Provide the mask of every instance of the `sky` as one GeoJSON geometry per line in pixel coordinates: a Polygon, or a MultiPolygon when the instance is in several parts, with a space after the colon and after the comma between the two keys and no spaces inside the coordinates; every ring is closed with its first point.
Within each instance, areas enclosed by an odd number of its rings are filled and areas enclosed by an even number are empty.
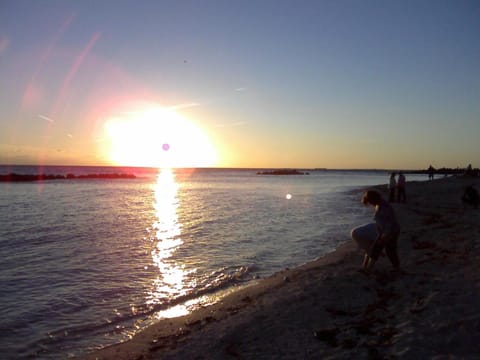
{"type": "Polygon", "coordinates": [[[403,169],[425,169],[431,164],[435,167],[480,167],[480,2],[456,0],[446,1],[333,0],[171,1],[136,1],[0,0],[0,164],[173,166],[192,167],[403,169]]]}

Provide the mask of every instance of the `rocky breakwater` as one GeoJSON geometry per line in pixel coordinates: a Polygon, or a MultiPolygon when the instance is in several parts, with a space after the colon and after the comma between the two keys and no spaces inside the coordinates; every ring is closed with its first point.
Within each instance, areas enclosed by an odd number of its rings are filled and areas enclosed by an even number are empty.
{"type": "Polygon", "coordinates": [[[22,174],[10,173],[5,175],[0,175],[0,182],[31,182],[35,181],[58,180],[63,180],[86,179],[133,179],[137,177],[133,174],[103,173],[97,174],[77,175],[71,174],[63,175],[41,174],[22,174]]]}

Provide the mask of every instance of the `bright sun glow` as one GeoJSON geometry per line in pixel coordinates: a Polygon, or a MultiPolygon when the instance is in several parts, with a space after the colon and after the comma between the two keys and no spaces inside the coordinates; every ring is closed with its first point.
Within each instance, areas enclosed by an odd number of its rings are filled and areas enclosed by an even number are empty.
{"type": "Polygon", "coordinates": [[[105,124],[105,131],[108,142],[106,150],[109,160],[118,165],[127,166],[174,168],[203,167],[211,167],[216,165],[217,157],[214,147],[205,133],[193,123],[172,110],[159,107],[152,107],[138,111],[127,112],[119,116],[110,118],[105,124]]]}

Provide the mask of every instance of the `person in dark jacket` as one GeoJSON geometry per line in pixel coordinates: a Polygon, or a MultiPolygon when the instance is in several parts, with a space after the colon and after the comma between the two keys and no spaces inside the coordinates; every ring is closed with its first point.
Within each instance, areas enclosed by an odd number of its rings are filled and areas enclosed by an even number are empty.
{"type": "Polygon", "coordinates": [[[464,208],[467,204],[468,205],[472,206],[477,209],[480,203],[480,197],[478,191],[472,186],[470,185],[465,188],[464,193],[461,198],[464,208]]]}

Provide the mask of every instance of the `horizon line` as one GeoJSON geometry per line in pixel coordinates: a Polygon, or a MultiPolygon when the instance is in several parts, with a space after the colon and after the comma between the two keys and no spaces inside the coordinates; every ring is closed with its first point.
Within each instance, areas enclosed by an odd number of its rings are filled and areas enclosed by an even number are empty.
{"type": "MultiPolygon", "coordinates": [[[[197,167],[167,167],[170,169],[184,170],[199,169],[212,170],[216,169],[221,170],[279,170],[283,169],[292,170],[317,171],[374,171],[397,172],[411,172],[426,171],[428,168],[372,168],[337,168],[315,167],[240,167],[218,166],[214,166],[210,167],[206,166],[199,166],[197,167]]],[[[111,165],[107,164],[103,165],[79,165],[51,164],[0,164],[1,167],[57,167],[98,167],[121,168],[155,169],[161,169],[164,167],[146,166],[118,165],[111,165]]],[[[435,169],[438,170],[443,169],[456,169],[460,170],[465,169],[460,167],[452,168],[443,167],[435,169]]]]}

